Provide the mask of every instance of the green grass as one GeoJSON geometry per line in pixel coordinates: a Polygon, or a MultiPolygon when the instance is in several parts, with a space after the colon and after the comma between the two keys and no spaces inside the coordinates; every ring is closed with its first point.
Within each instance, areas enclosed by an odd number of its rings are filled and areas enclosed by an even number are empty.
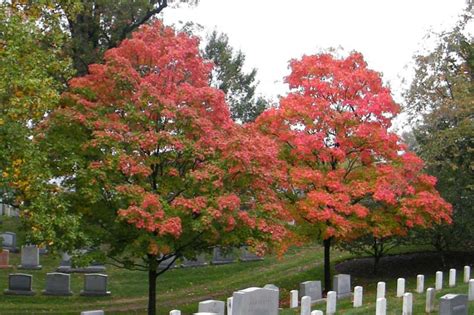
{"type": "MultiPolygon", "coordinates": [[[[289,310],[289,291],[298,287],[301,281],[323,279],[322,258],[322,249],[318,246],[307,246],[291,250],[280,259],[269,257],[263,261],[216,266],[170,270],[157,279],[157,297],[158,313],[164,315],[173,309],[179,309],[186,315],[197,311],[198,302],[207,299],[216,299],[225,300],[236,290],[252,286],[262,286],[271,282],[280,288],[280,306],[284,308],[281,315],[299,314],[299,310],[289,310]]],[[[33,288],[37,293],[35,297],[23,296],[8,296],[0,294],[0,314],[78,314],[82,310],[104,309],[107,314],[145,314],[147,302],[147,273],[124,270],[109,265],[106,272],[109,276],[109,289],[113,294],[109,297],[82,297],[78,295],[83,285],[83,274],[71,274],[71,285],[74,295],[70,297],[60,297],[44,296],[39,293],[44,289],[46,273],[54,271],[59,263],[60,258],[52,255],[41,256],[42,271],[21,271],[14,268],[7,270],[0,270],[0,291],[7,288],[8,274],[14,272],[25,272],[33,275],[33,288]]],[[[353,278],[352,285],[362,285],[364,289],[364,306],[354,310],[349,299],[338,301],[338,314],[375,314],[375,295],[377,279],[353,278]]],[[[401,314],[402,300],[395,297],[396,279],[383,279],[387,284],[387,291],[389,314],[401,314]]],[[[414,314],[424,314],[425,296],[414,293],[414,314]]],[[[459,284],[456,288],[443,290],[437,293],[437,298],[446,293],[467,293],[467,285],[459,284]]],[[[15,221],[10,219],[4,221],[0,227],[1,231],[18,231],[15,221]]],[[[349,254],[334,250],[331,255],[334,263],[351,257],[349,254]]],[[[434,286],[434,275],[425,275],[425,287],[434,286]]],[[[416,280],[409,278],[406,283],[407,291],[414,291],[416,280]]],[[[11,254],[11,264],[15,266],[19,264],[19,254],[11,254]]],[[[325,304],[312,307],[325,311],[325,304]]],[[[462,271],[458,271],[458,284],[462,279],[462,271]]],[[[24,239],[20,231],[18,237],[20,241],[24,239]]],[[[470,308],[474,310],[474,304],[470,308]]]]}

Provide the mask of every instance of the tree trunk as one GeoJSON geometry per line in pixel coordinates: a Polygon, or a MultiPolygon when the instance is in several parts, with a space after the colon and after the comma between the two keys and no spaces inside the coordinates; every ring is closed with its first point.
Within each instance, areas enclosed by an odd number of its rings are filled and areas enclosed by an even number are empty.
{"type": "Polygon", "coordinates": [[[158,266],[155,255],[150,258],[149,266],[148,279],[149,290],[148,288],[149,293],[148,304],[148,315],[156,315],[156,290],[157,268],[158,266]]]}
{"type": "Polygon", "coordinates": [[[330,257],[331,238],[330,238],[323,240],[324,250],[324,290],[327,294],[332,288],[331,282],[330,257]]]}

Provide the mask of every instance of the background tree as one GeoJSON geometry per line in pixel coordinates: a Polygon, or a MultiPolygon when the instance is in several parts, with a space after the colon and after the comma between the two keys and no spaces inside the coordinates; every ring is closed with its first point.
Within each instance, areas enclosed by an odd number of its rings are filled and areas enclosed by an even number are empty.
{"type": "Polygon", "coordinates": [[[57,29],[36,23],[36,18],[30,16],[3,3],[0,7],[0,141],[2,145],[0,149],[0,202],[17,206],[31,197],[35,193],[32,189],[31,182],[41,176],[40,167],[42,163],[42,156],[32,142],[33,128],[44,119],[45,115],[57,106],[60,94],[65,88],[65,81],[72,76],[72,69],[70,59],[61,51],[61,46],[65,39],[62,32],[57,29]],[[28,169],[29,176],[24,176],[23,169],[28,169]]]}
{"type": "Polygon", "coordinates": [[[243,127],[233,123],[222,92],[208,86],[208,77],[211,66],[199,57],[198,40],[163,26],[158,22],[150,26],[144,26],[128,40],[105,53],[105,64],[90,65],[89,75],[71,80],[71,91],[64,95],[61,108],[55,111],[43,125],[38,140],[48,154],[51,173],[49,198],[42,198],[32,205],[28,221],[32,228],[32,237],[39,242],[59,242],[51,246],[87,246],[98,249],[116,266],[148,272],[149,286],[148,314],[156,314],[156,278],[168,269],[178,257],[193,258],[197,254],[216,245],[227,246],[247,245],[256,253],[261,254],[274,248],[283,248],[290,239],[284,224],[290,220],[275,191],[283,166],[276,158],[278,149],[274,142],[262,135],[257,135],[250,125],[243,127]],[[64,219],[80,223],[81,230],[50,223],[64,219]],[[43,205],[49,200],[62,205],[53,212],[43,205]],[[172,259],[164,270],[158,271],[158,265],[168,259],[172,259]]]}
{"type": "Polygon", "coordinates": [[[474,238],[474,229],[472,225],[472,218],[474,214],[474,177],[466,175],[472,173],[474,160],[473,144],[474,134],[473,118],[474,114],[474,49],[472,35],[467,32],[472,23],[472,2],[454,29],[438,36],[438,45],[427,54],[415,56],[415,77],[405,95],[406,105],[405,109],[410,115],[414,127],[411,135],[413,148],[426,162],[426,171],[438,178],[437,188],[443,197],[453,205],[453,225],[437,225],[425,233],[421,231],[414,235],[414,239],[426,241],[442,252],[453,250],[468,250],[474,248],[474,243],[470,241],[474,238]]]}
{"type": "Polygon", "coordinates": [[[103,54],[106,50],[115,47],[141,25],[149,22],[161,12],[170,4],[186,2],[196,4],[198,0],[164,0],[132,1],[88,0],[84,1],[70,0],[49,0],[45,1],[12,1],[12,7],[16,8],[36,17],[43,22],[54,24],[60,24],[65,33],[70,36],[70,40],[65,48],[73,61],[73,65],[79,75],[83,75],[87,72],[89,64],[101,62],[103,54]]]}
{"type": "Polygon", "coordinates": [[[211,74],[211,85],[223,91],[226,95],[226,100],[230,108],[232,118],[243,123],[252,121],[268,107],[268,102],[264,98],[255,96],[255,91],[257,84],[255,80],[257,71],[255,68],[246,74],[243,69],[245,59],[245,55],[240,51],[234,53],[233,49],[230,45],[227,35],[214,31],[208,38],[203,53],[204,58],[214,61],[215,66],[211,74]]]}
{"type": "Polygon", "coordinates": [[[347,240],[370,234],[377,238],[406,233],[407,229],[417,226],[427,227],[434,222],[450,222],[450,206],[442,199],[434,188],[435,178],[422,173],[423,162],[400,143],[398,136],[388,131],[393,117],[397,114],[399,107],[394,102],[388,88],[383,87],[380,75],[368,68],[361,54],[353,53],[344,59],[337,59],[329,54],[307,56],[290,62],[291,74],[286,78],[291,90],[289,94],[280,100],[280,106],[263,113],[256,121],[263,133],[274,136],[281,146],[280,157],[288,163],[288,174],[291,189],[286,191],[300,230],[309,237],[323,240],[325,252],[325,289],[330,290],[330,247],[333,239],[347,240]]]}

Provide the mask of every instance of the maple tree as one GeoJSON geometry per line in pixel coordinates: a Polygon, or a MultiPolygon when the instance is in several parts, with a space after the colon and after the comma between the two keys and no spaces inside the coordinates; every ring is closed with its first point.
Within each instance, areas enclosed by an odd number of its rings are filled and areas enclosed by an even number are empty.
{"type": "Polygon", "coordinates": [[[279,107],[264,112],[256,121],[263,133],[274,137],[280,144],[280,156],[288,165],[289,189],[285,192],[298,225],[306,235],[322,239],[325,250],[325,289],[330,290],[330,248],[332,240],[352,239],[367,234],[382,238],[392,235],[401,235],[414,226],[428,226],[434,222],[450,222],[451,206],[441,198],[434,187],[436,179],[422,173],[423,163],[416,155],[408,151],[397,135],[388,131],[392,119],[400,109],[390,96],[390,90],[383,86],[379,73],[369,69],[361,54],[354,52],[346,58],[338,59],[329,54],[306,56],[290,62],[291,74],[285,79],[290,87],[290,93],[281,99],[279,107]]]}
{"type": "Polygon", "coordinates": [[[148,272],[149,286],[148,314],[156,314],[156,278],[168,269],[177,258],[185,257],[190,259],[213,246],[247,246],[260,255],[273,249],[285,249],[289,234],[285,226],[289,216],[277,194],[278,181],[283,178],[284,164],[277,159],[278,147],[270,138],[255,131],[253,126],[239,126],[231,120],[223,92],[209,86],[208,79],[212,65],[199,57],[198,40],[156,22],[150,26],[144,26],[129,39],[123,41],[120,46],[105,52],[105,64],[94,64],[89,67],[89,74],[70,81],[71,90],[64,94],[60,108],[52,113],[42,125],[36,138],[49,157],[48,161],[51,172],[50,191],[41,198],[24,214],[32,228],[31,238],[64,249],[86,245],[103,253],[117,266],[148,272]],[[170,262],[162,271],[157,268],[164,261],[170,262]],[[60,223],[64,218],[72,223],[70,227],[60,223]],[[55,208],[44,206],[49,202],[55,202],[55,208]]]}

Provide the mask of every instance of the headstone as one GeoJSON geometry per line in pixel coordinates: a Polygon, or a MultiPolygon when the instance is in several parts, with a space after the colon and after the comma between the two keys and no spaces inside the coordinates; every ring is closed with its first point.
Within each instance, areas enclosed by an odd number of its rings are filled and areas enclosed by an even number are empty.
{"type": "MultiPolygon", "coordinates": [[[[103,273],[106,271],[106,267],[103,264],[96,262],[91,263],[89,266],[81,267],[72,267],[72,262],[73,256],[68,253],[64,252],[61,255],[61,261],[59,267],[55,269],[57,272],[66,273],[103,273]]],[[[77,250],[78,254],[84,254],[89,251],[85,249],[77,250]]]]}
{"type": "Polygon", "coordinates": [[[158,266],[158,269],[161,270],[165,269],[169,267],[171,269],[176,267],[176,261],[175,256],[172,256],[160,262],[158,266]]]}
{"type": "Polygon", "coordinates": [[[315,310],[313,311],[312,311],[310,315],[324,315],[323,312],[324,311],[319,310],[315,310]]]}
{"type": "Polygon", "coordinates": [[[63,273],[47,273],[46,282],[46,288],[43,292],[44,295],[65,296],[73,295],[70,287],[70,275],[63,273]]]}
{"type": "Polygon", "coordinates": [[[103,310],[93,310],[91,311],[85,311],[81,312],[81,315],[103,315],[105,314],[103,310]]]}
{"type": "Polygon", "coordinates": [[[354,289],[354,295],[353,306],[354,308],[361,307],[363,303],[363,287],[361,286],[356,286],[354,289]]]}
{"type": "Polygon", "coordinates": [[[233,253],[225,253],[225,255],[220,247],[215,247],[213,250],[213,257],[211,263],[215,265],[228,264],[235,262],[235,257],[231,254],[233,253]]]}
{"type": "Polygon", "coordinates": [[[248,247],[242,247],[241,250],[240,256],[240,260],[243,262],[259,261],[263,260],[263,257],[257,255],[251,252],[246,248],[248,247]]]}
{"type": "Polygon", "coordinates": [[[230,297],[228,298],[227,299],[227,315],[232,315],[232,309],[233,299],[234,298],[230,297]]]}
{"type": "Polygon", "coordinates": [[[468,315],[468,299],[467,295],[459,294],[446,294],[440,298],[439,315],[468,315]]]}
{"type": "Polygon", "coordinates": [[[432,312],[434,311],[435,301],[435,289],[433,288],[428,288],[426,291],[426,295],[425,312],[428,313],[432,312]]]}
{"type": "Polygon", "coordinates": [[[174,310],[170,311],[169,315],[181,315],[181,311],[179,310],[174,310]]]}
{"type": "Polygon", "coordinates": [[[310,315],[311,311],[311,297],[307,296],[303,296],[301,299],[301,304],[300,315],[310,315]]]}
{"type": "Polygon", "coordinates": [[[225,313],[225,302],[216,300],[207,300],[199,303],[198,310],[198,312],[205,312],[214,313],[218,315],[224,315],[225,313]]]}
{"type": "Polygon", "coordinates": [[[204,312],[200,312],[196,313],[193,313],[193,315],[217,315],[216,313],[204,312]]]}
{"type": "Polygon", "coordinates": [[[337,298],[339,299],[349,297],[353,296],[352,295],[351,278],[349,274],[340,274],[335,276],[334,275],[333,283],[333,287],[335,291],[337,294],[337,298]]]}
{"type": "Polygon", "coordinates": [[[37,246],[35,245],[25,245],[27,246],[22,246],[21,251],[21,264],[17,267],[20,269],[40,270],[42,267],[39,263],[39,250],[37,246]]]}
{"type": "Polygon", "coordinates": [[[307,281],[300,283],[299,297],[302,298],[303,296],[307,296],[311,297],[312,304],[313,303],[321,301],[322,301],[322,296],[321,281],[307,281]]]}
{"type": "Polygon", "coordinates": [[[185,258],[184,257],[183,262],[181,266],[184,268],[195,267],[200,267],[208,265],[208,264],[206,260],[206,256],[203,254],[199,255],[194,259],[192,260],[189,260],[185,258]]]}
{"type": "Polygon", "coordinates": [[[441,271],[437,271],[436,273],[435,286],[435,290],[439,291],[440,290],[442,289],[443,285],[443,272],[441,271]]]}
{"type": "Polygon", "coordinates": [[[298,290],[291,290],[290,293],[290,308],[297,308],[298,306],[298,290]]]}
{"type": "Polygon", "coordinates": [[[413,313],[413,297],[412,293],[404,293],[403,297],[402,314],[403,315],[412,315],[413,313]]]}
{"type": "Polygon", "coordinates": [[[4,232],[0,234],[1,241],[0,239],[2,246],[3,249],[5,249],[9,250],[11,252],[17,252],[18,250],[16,246],[17,246],[17,242],[16,233],[12,232],[4,232]]]}
{"type": "Polygon", "coordinates": [[[464,266],[464,283],[468,283],[470,280],[470,273],[471,269],[470,266],[464,266]]]}
{"type": "Polygon", "coordinates": [[[398,297],[402,297],[405,292],[405,279],[403,278],[398,278],[397,281],[397,292],[396,296],[398,297]]]}
{"type": "Polygon", "coordinates": [[[336,291],[330,291],[327,293],[326,308],[326,314],[328,315],[332,315],[336,313],[336,309],[337,297],[338,295],[336,291]]]}
{"type": "Polygon", "coordinates": [[[456,269],[452,269],[454,268],[450,269],[449,274],[449,287],[455,287],[456,285],[456,269]]]}
{"type": "Polygon", "coordinates": [[[385,282],[378,282],[377,285],[377,292],[376,299],[383,298],[385,298],[385,294],[386,286],[385,282]]]}
{"type": "Polygon", "coordinates": [[[233,305],[232,309],[233,315],[278,315],[278,292],[275,290],[252,287],[246,289],[234,292],[233,297],[233,305]]]}
{"type": "Polygon", "coordinates": [[[387,304],[386,303],[386,298],[378,298],[376,301],[376,315],[386,315],[387,304]]]}
{"type": "Polygon", "coordinates": [[[26,274],[16,273],[14,274],[9,274],[9,278],[8,287],[9,288],[4,291],[4,294],[11,295],[34,295],[35,293],[32,289],[32,275],[26,274]]]}
{"type": "Polygon", "coordinates": [[[470,279],[472,280],[469,280],[468,285],[468,300],[470,301],[474,301],[474,279],[470,279]]]}
{"type": "Polygon", "coordinates": [[[80,295],[85,296],[103,296],[110,295],[110,291],[107,291],[107,275],[103,274],[84,274],[84,289],[80,293],[80,295]]]}
{"type": "Polygon", "coordinates": [[[417,275],[417,283],[416,292],[421,294],[422,293],[424,292],[424,275],[417,275]]]}
{"type": "Polygon", "coordinates": [[[278,301],[279,299],[279,294],[280,290],[279,289],[276,285],[272,284],[267,284],[262,287],[265,289],[269,289],[276,290],[278,293],[278,301]]]}
{"type": "Polygon", "coordinates": [[[0,269],[5,269],[10,268],[13,266],[9,265],[9,250],[3,249],[4,250],[0,251],[0,269]]]}

